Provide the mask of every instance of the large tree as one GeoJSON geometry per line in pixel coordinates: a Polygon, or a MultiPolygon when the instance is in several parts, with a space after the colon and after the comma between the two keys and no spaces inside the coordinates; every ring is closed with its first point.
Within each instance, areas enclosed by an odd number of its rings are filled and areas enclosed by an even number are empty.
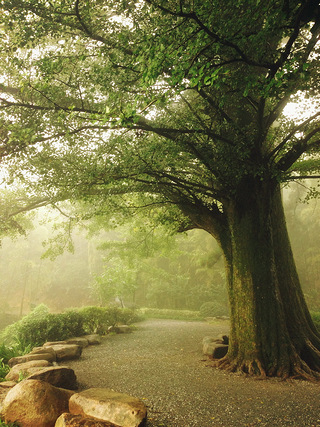
{"type": "Polygon", "coordinates": [[[304,111],[303,119],[283,120],[284,107],[294,99],[319,96],[319,60],[320,10],[317,0],[141,0],[137,1],[99,0],[1,0],[1,86],[0,107],[5,149],[17,147],[25,153],[20,160],[26,166],[20,178],[32,182],[31,197],[42,192],[43,200],[94,198],[96,213],[103,213],[105,204],[110,208],[133,209],[140,205],[162,207],[165,212],[157,215],[158,219],[172,223],[179,230],[202,228],[216,238],[224,253],[231,311],[230,347],[227,356],[219,362],[222,367],[259,375],[317,377],[320,370],[320,337],[311,320],[301,289],[287,233],[280,191],[281,182],[306,176],[306,166],[314,175],[319,168],[320,110],[304,111]]]}

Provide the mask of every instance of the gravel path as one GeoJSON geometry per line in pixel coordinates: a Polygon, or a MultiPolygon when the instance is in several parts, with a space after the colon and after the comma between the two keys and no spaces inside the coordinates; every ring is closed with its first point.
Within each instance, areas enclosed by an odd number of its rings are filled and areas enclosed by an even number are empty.
{"type": "Polygon", "coordinates": [[[261,381],[235,374],[230,374],[207,366],[206,361],[201,352],[201,342],[204,336],[215,336],[228,330],[227,321],[212,325],[202,322],[190,322],[166,320],[149,320],[137,324],[137,330],[127,335],[116,335],[107,337],[100,346],[94,346],[84,349],[81,359],[67,363],[75,370],[81,388],[106,387],[142,398],[148,407],[148,427],[202,427],[263,426],[320,427],[320,384],[301,381],[285,381],[271,380],[261,381]]]}

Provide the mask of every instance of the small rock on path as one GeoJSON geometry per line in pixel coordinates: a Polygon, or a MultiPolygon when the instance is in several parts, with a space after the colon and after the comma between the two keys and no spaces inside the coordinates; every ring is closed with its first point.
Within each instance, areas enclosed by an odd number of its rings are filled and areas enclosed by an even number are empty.
{"type": "Polygon", "coordinates": [[[319,396],[320,384],[296,380],[284,382],[273,379],[262,381],[236,374],[231,374],[207,366],[206,359],[202,354],[201,343],[204,337],[210,335],[214,336],[228,332],[228,322],[224,321],[209,324],[205,322],[191,322],[167,320],[149,320],[137,324],[137,329],[133,334],[108,336],[104,339],[101,345],[84,349],[81,359],[64,363],[74,369],[82,389],[94,387],[107,387],[142,399],[148,407],[148,427],[244,427],[263,426],[320,427],[320,401],[319,396]]]}

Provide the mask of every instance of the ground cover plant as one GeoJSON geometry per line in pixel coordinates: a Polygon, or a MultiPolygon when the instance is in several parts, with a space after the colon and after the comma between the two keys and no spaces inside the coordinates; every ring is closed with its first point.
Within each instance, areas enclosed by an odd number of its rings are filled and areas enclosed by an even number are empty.
{"type": "Polygon", "coordinates": [[[10,368],[9,369],[8,361],[13,357],[19,356],[25,352],[27,352],[18,345],[14,345],[8,346],[3,343],[0,346],[0,381],[3,381],[5,376],[9,372],[10,368]]]}
{"type": "Polygon", "coordinates": [[[12,423],[6,424],[8,423],[6,423],[0,419],[0,427],[19,427],[18,424],[12,423]]]}

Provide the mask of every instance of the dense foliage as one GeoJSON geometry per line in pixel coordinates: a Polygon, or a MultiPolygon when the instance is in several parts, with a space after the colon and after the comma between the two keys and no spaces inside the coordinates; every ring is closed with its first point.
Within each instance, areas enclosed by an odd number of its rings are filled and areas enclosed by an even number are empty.
{"type": "Polygon", "coordinates": [[[264,0],[209,2],[150,1],[103,2],[97,0],[82,4],[73,0],[48,2],[41,0],[2,1],[2,59],[0,63],[6,80],[1,85],[2,155],[12,160],[12,154],[24,152],[15,175],[30,183],[29,193],[7,202],[3,214],[10,223],[12,211],[8,208],[12,203],[15,214],[23,209],[24,197],[29,196],[29,207],[67,199],[91,198],[83,217],[97,213],[107,216],[120,209],[125,217],[140,205],[165,207],[165,211],[153,217],[178,229],[198,227],[208,229],[204,219],[209,213],[218,221],[228,199],[233,198],[245,179],[250,176],[265,179],[288,180],[318,169],[318,114],[316,110],[297,120],[283,120],[283,110],[288,101],[307,98],[311,87],[315,105],[318,92],[318,22],[313,20],[318,17],[315,1],[286,1],[264,0]]]}

